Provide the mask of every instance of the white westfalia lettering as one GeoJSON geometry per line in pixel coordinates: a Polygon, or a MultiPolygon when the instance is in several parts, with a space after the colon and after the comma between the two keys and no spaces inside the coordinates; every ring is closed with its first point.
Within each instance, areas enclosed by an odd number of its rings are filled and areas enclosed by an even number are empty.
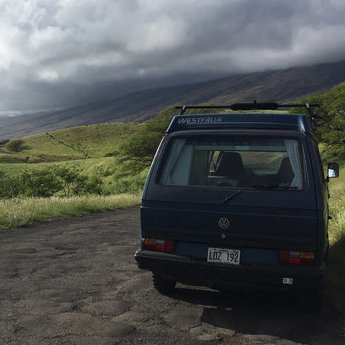
{"type": "Polygon", "coordinates": [[[184,124],[188,125],[199,124],[205,124],[220,123],[222,122],[222,118],[220,117],[184,117],[182,118],[178,118],[178,124],[184,124]]]}

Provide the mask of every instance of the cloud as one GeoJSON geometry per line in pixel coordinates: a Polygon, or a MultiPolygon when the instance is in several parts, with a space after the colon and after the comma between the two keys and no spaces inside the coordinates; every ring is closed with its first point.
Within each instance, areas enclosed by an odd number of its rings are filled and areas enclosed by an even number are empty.
{"type": "Polygon", "coordinates": [[[143,88],[182,83],[239,73],[340,60],[345,58],[345,3],[341,0],[292,0],[288,1],[266,0],[177,0],[173,1],[167,0],[58,0],[54,1],[38,0],[0,0],[0,79],[0,110],[57,107],[70,106],[90,101],[119,96],[125,93],[143,88]]]}

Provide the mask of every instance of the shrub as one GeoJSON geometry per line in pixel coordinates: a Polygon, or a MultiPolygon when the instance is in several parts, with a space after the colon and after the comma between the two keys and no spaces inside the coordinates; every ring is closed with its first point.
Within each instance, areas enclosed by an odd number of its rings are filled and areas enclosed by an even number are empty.
{"type": "Polygon", "coordinates": [[[20,172],[18,176],[14,177],[5,177],[0,174],[0,198],[5,198],[7,199],[19,197],[50,197],[56,195],[63,195],[67,197],[81,195],[92,194],[103,195],[103,183],[101,178],[97,176],[88,177],[84,175],[77,169],[69,169],[65,167],[50,167],[49,169],[43,170],[31,170],[25,169],[20,172]]]}
{"type": "Polygon", "coordinates": [[[20,195],[22,190],[17,178],[6,178],[2,177],[0,180],[0,198],[7,199],[14,198],[20,195]]]}
{"type": "Polygon", "coordinates": [[[19,139],[17,139],[9,142],[7,146],[9,150],[13,151],[14,152],[20,152],[26,149],[28,149],[28,147],[23,140],[19,139]]]}
{"type": "Polygon", "coordinates": [[[60,167],[55,170],[55,174],[61,183],[63,192],[66,197],[69,197],[73,195],[79,195],[83,194],[86,184],[87,178],[86,176],[82,176],[79,170],[75,169],[69,169],[66,167],[60,167]]]}
{"type": "Polygon", "coordinates": [[[137,132],[131,135],[120,144],[117,151],[118,157],[122,157],[121,162],[126,168],[128,174],[137,173],[149,166],[153,158],[162,137],[173,116],[176,115],[176,111],[173,105],[162,110],[156,117],[151,120],[146,122],[137,132]]]}
{"type": "Polygon", "coordinates": [[[85,194],[93,194],[100,195],[104,194],[103,191],[103,183],[101,178],[96,176],[92,176],[92,177],[88,179],[85,185],[84,190],[85,194]]]}
{"type": "Polygon", "coordinates": [[[320,104],[320,107],[315,109],[318,115],[317,120],[316,135],[318,140],[327,144],[327,151],[331,154],[343,159],[345,158],[345,82],[333,87],[330,91],[320,94],[315,94],[302,99],[302,103],[316,103],[320,104]]]}
{"type": "Polygon", "coordinates": [[[48,170],[30,171],[25,168],[20,174],[18,179],[20,194],[26,197],[48,197],[52,196],[62,188],[62,184],[57,177],[53,170],[48,170]]]}

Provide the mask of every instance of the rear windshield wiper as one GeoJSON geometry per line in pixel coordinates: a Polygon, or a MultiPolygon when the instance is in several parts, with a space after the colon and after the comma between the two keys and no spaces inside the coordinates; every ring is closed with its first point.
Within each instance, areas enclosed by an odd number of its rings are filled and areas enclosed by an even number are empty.
{"type": "Polygon", "coordinates": [[[223,203],[225,203],[229,201],[237,196],[243,192],[243,190],[241,190],[234,192],[234,193],[227,197],[223,200],[223,203]]]}
{"type": "Polygon", "coordinates": [[[251,185],[248,187],[255,189],[264,189],[281,190],[298,190],[298,187],[286,186],[276,185],[265,184],[261,185],[251,185]]]}

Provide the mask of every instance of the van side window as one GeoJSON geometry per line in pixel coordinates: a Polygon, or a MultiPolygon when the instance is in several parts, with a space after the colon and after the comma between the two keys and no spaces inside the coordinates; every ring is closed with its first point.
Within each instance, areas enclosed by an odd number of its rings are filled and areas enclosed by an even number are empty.
{"type": "Polygon", "coordinates": [[[187,137],[185,138],[174,138],[170,144],[169,152],[162,168],[159,180],[161,185],[219,186],[254,188],[276,188],[303,189],[303,175],[298,141],[294,139],[231,137],[187,137]]]}

